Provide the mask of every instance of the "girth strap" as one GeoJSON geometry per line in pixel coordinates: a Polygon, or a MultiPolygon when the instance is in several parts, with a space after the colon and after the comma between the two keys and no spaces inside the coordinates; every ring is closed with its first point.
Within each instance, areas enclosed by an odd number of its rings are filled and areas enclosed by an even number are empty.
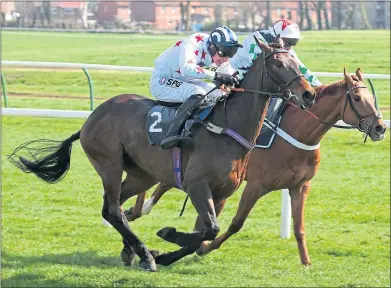
{"type": "Polygon", "coordinates": [[[255,146],[255,144],[248,141],[239,134],[233,130],[228,128],[223,128],[213,124],[214,123],[208,122],[203,122],[203,123],[207,130],[208,130],[216,134],[225,134],[231,137],[244,147],[250,150],[252,150],[255,146]]]}

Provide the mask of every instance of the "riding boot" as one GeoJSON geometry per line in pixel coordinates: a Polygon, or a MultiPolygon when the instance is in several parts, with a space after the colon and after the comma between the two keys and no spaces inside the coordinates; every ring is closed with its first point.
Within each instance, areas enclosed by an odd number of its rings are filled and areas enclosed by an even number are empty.
{"type": "Polygon", "coordinates": [[[183,125],[195,111],[200,103],[200,98],[204,95],[196,94],[191,96],[184,102],[182,104],[177,110],[176,115],[182,115],[176,121],[172,123],[166,135],[162,141],[160,145],[162,149],[168,149],[173,147],[177,145],[180,140],[186,140],[180,135],[180,130],[183,125]]]}

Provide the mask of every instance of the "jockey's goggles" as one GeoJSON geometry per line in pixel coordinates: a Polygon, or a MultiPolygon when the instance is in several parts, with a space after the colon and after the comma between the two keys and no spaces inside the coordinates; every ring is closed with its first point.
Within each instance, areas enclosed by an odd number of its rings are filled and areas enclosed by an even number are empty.
{"type": "Polygon", "coordinates": [[[232,47],[227,47],[221,48],[223,47],[217,47],[217,52],[219,56],[224,58],[226,57],[231,58],[237,53],[239,46],[230,46],[232,47]]]}
{"type": "Polygon", "coordinates": [[[294,46],[298,43],[299,39],[287,38],[283,38],[284,46],[284,47],[288,47],[286,48],[294,46]]]}

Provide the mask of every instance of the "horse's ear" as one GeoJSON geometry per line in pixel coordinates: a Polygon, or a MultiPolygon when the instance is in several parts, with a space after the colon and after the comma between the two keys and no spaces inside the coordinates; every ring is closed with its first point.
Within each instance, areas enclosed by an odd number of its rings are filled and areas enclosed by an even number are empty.
{"type": "Polygon", "coordinates": [[[276,46],[280,48],[281,49],[285,48],[284,47],[284,43],[283,40],[280,36],[280,35],[276,37],[274,41],[276,46]]]}
{"type": "Polygon", "coordinates": [[[346,67],[344,67],[344,78],[346,83],[350,83],[352,82],[352,78],[351,77],[348,73],[346,67]]]}
{"type": "Polygon", "coordinates": [[[356,73],[356,75],[361,82],[364,82],[363,75],[363,74],[360,68],[357,68],[356,73]]]}
{"type": "Polygon", "coordinates": [[[260,41],[259,40],[256,36],[253,36],[257,45],[258,45],[260,49],[264,52],[270,51],[270,50],[269,46],[260,41]]]}

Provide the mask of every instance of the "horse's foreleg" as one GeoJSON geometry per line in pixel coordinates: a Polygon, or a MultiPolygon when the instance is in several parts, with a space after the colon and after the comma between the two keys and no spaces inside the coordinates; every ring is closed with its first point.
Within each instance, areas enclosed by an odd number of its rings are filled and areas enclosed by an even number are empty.
{"type": "MultiPolygon", "coordinates": [[[[226,202],[226,198],[222,199],[215,200],[215,207],[216,217],[218,218],[224,207],[226,202]]],[[[204,223],[203,223],[201,218],[198,215],[194,229],[194,231],[202,231],[205,227],[204,223]]],[[[207,241],[203,241],[201,244],[201,246],[207,246],[208,244],[208,242],[207,241]]]]}
{"type": "Polygon", "coordinates": [[[248,182],[243,192],[239,205],[237,212],[230,225],[227,231],[223,234],[211,242],[210,244],[201,246],[197,251],[197,254],[201,256],[207,254],[212,251],[219,248],[228,238],[239,231],[242,227],[246,218],[257,201],[261,196],[265,195],[261,188],[259,183],[252,183],[248,182]]]}
{"type": "Polygon", "coordinates": [[[291,198],[292,213],[294,224],[294,233],[297,243],[299,251],[302,264],[307,265],[311,264],[306,243],[304,223],[304,212],[305,202],[308,196],[310,188],[310,181],[306,181],[303,186],[299,186],[289,190],[291,198]]]}
{"type": "MultiPolygon", "coordinates": [[[[205,225],[205,229],[201,232],[189,233],[193,236],[187,239],[188,233],[183,233],[186,238],[189,242],[185,247],[173,252],[160,255],[155,259],[157,264],[169,265],[190,254],[194,253],[199,247],[203,240],[214,240],[220,230],[217,221],[212,194],[208,184],[203,181],[190,184],[187,190],[189,196],[198,214],[205,225]]],[[[164,235],[166,229],[174,229],[165,227],[157,233],[163,232],[164,235]]]]}
{"type": "MultiPolygon", "coordinates": [[[[198,215],[193,233],[189,233],[179,232],[174,228],[165,228],[159,231],[157,234],[159,237],[167,241],[178,245],[181,247],[187,246],[190,241],[194,238],[197,233],[205,231],[205,225],[201,217],[198,215]]],[[[217,218],[225,205],[226,199],[214,199],[216,216],[217,218]]],[[[200,245],[207,245],[206,241],[200,245]]]]}
{"type": "MultiPolygon", "coordinates": [[[[224,199],[214,199],[215,205],[215,209],[216,217],[218,218],[224,207],[226,202],[226,201],[225,197],[224,199]]],[[[202,231],[205,227],[205,226],[200,216],[198,216],[195,224],[194,231],[202,231]]]]}

